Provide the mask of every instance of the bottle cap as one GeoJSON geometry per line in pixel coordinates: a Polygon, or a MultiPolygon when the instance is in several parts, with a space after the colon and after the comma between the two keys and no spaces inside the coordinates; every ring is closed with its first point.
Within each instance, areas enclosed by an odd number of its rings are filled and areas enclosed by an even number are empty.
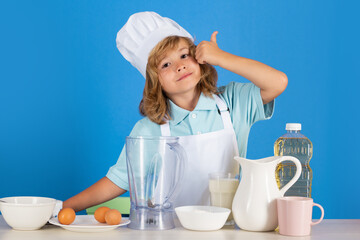
{"type": "Polygon", "coordinates": [[[300,131],[301,129],[301,124],[299,123],[287,123],[286,126],[286,130],[291,130],[300,131]]]}

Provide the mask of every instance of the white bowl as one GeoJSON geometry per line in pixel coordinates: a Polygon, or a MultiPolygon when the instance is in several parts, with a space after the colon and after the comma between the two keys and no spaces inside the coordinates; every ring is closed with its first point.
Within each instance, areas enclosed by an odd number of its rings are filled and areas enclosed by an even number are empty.
{"type": "Polygon", "coordinates": [[[217,230],[223,227],[231,211],[230,209],[218,207],[210,206],[185,206],[181,207],[178,207],[174,209],[180,221],[181,225],[185,228],[190,230],[205,231],[210,231],[217,230]]]}
{"type": "Polygon", "coordinates": [[[40,228],[45,225],[52,215],[56,202],[56,200],[51,198],[39,197],[8,197],[0,199],[0,209],[5,220],[8,225],[17,230],[35,230],[40,228]]]}

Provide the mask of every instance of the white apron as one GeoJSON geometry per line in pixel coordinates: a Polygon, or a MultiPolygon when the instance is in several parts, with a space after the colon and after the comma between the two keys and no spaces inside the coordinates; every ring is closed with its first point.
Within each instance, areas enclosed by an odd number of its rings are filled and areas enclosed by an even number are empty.
{"type": "MultiPolygon", "coordinates": [[[[208,187],[209,179],[209,173],[216,172],[230,172],[236,174],[239,172],[239,165],[234,161],[234,156],[238,156],[238,149],[236,137],[231,120],[227,105],[218,96],[213,95],[221,115],[224,127],[223,130],[196,135],[183,136],[179,136],[179,142],[185,150],[187,155],[188,160],[187,165],[183,179],[181,183],[181,189],[179,194],[174,201],[174,207],[189,205],[210,205],[210,196],[208,187]]],[[[161,130],[162,136],[171,136],[169,123],[161,124],[161,130]]]]}

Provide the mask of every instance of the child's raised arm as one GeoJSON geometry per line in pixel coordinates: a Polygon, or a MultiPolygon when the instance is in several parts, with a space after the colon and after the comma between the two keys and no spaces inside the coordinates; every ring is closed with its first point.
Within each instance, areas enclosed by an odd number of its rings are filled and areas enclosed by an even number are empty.
{"type": "Polygon", "coordinates": [[[265,104],[271,101],[281,94],[285,90],[288,81],[286,74],[260,62],[231,54],[220,49],[217,44],[216,40],[217,30],[211,36],[211,41],[203,41],[197,46],[196,53],[196,59],[201,64],[207,63],[213,65],[219,66],[246,78],[260,88],[261,96],[264,104],[265,104]]]}

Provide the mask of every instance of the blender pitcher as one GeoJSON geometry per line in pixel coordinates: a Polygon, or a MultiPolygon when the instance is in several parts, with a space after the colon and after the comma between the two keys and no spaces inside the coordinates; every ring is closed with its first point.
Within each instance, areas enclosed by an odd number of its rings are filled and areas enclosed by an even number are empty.
{"type": "Polygon", "coordinates": [[[185,151],[178,142],[178,137],[126,137],[126,157],[131,204],[130,213],[130,217],[131,223],[127,226],[132,229],[149,230],[160,230],[171,229],[175,227],[173,217],[174,208],[172,203],[179,191],[187,160],[185,151]]]}

